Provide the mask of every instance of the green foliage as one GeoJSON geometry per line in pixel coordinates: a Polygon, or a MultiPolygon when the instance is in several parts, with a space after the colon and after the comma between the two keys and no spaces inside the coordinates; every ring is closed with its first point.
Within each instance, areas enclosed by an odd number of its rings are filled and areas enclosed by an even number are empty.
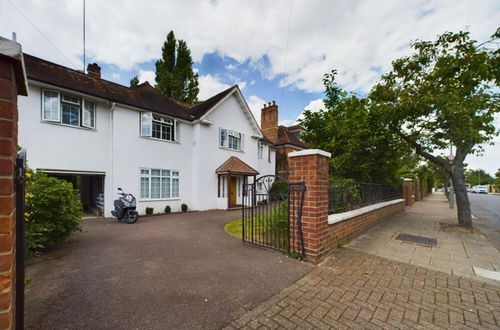
{"type": "Polygon", "coordinates": [[[330,199],[335,201],[334,205],[329,205],[330,213],[340,213],[352,210],[360,207],[361,201],[361,194],[359,185],[355,183],[353,179],[336,179],[334,180],[330,180],[330,185],[329,189],[330,199]]]}
{"type": "Polygon", "coordinates": [[[318,148],[331,153],[330,170],[331,175],[336,178],[347,178],[362,182],[373,182],[389,184],[399,183],[400,179],[397,175],[397,171],[401,167],[403,156],[409,153],[408,148],[395,137],[387,131],[386,127],[380,124],[379,114],[371,110],[369,100],[340,89],[335,82],[336,71],[334,69],[330,74],[326,74],[323,79],[326,97],[324,101],[325,109],[318,112],[304,110],[304,118],[299,122],[305,128],[305,132],[300,136],[314,148],[318,148]]]}
{"type": "Polygon", "coordinates": [[[145,212],[147,215],[152,215],[154,211],[154,208],[152,207],[146,207],[145,212]]]}
{"type": "Polygon", "coordinates": [[[274,181],[269,190],[269,194],[271,195],[271,201],[279,200],[283,200],[287,198],[288,192],[288,184],[286,181],[278,179],[279,180],[274,181]]]}
{"type": "Polygon", "coordinates": [[[471,186],[493,184],[495,180],[492,176],[487,173],[483,169],[479,169],[477,170],[470,170],[466,171],[465,176],[466,180],[471,186]]]}
{"type": "Polygon", "coordinates": [[[80,230],[82,215],[83,217],[82,204],[78,199],[77,192],[73,187],[71,183],[48,176],[41,171],[34,173],[29,170],[26,174],[25,215],[25,221],[26,249],[31,253],[37,253],[42,249],[65,241],[70,235],[74,231],[80,230]]]}
{"type": "Polygon", "coordinates": [[[167,204],[164,210],[165,213],[167,214],[171,213],[171,207],[168,205],[167,204]]]}
{"type": "Polygon", "coordinates": [[[177,100],[192,104],[196,103],[199,90],[198,74],[193,72],[192,65],[193,63],[190,51],[185,41],[175,39],[174,31],[170,31],[162,48],[162,58],[156,62],[156,88],[164,94],[177,100]]]}
{"type": "Polygon", "coordinates": [[[188,209],[188,205],[183,203],[181,206],[181,208],[182,212],[186,212],[188,209]]]}
{"type": "Polygon", "coordinates": [[[139,80],[137,75],[133,77],[130,81],[130,87],[135,87],[139,84],[139,80]]]}

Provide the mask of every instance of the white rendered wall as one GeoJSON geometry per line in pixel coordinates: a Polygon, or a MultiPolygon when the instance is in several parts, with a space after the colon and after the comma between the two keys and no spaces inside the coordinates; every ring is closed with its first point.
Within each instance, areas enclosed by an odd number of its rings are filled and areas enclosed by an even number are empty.
{"type": "Polygon", "coordinates": [[[215,124],[208,126],[197,124],[195,130],[199,130],[200,139],[196,142],[196,146],[193,150],[196,154],[194,163],[198,189],[192,191],[198,201],[199,210],[203,210],[227,207],[227,201],[224,203],[221,198],[217,198],[217,177],[215,170],[232,156],[237,157],[258,171],[260,176],[268,174],[274,174],[275,157],[273,152],[271,164],[267,160],[267,146],[266,146],[263,159],[259,159],[257,153],[257,147],[258,139],[251,137],[257,134],[246,117],[234,94],[229,97],[208,115],[206,118],[215,124]],[[219,128],[224,128],[233,130],[244,134],[244,150],[240,152],[219,147],[219,128]]]}

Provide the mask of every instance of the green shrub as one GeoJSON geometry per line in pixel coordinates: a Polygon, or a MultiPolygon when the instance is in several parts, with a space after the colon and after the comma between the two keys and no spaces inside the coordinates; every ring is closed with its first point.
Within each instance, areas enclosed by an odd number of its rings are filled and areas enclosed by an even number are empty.
{"type": "Polygon", "coordinates": [[[187,204],[184,204],[184,202],[181,206],[181,208],[182,212],[186,212],[188,209],[188,208],[187,204]]]}
{"type": "Polygon", "coordinates": [[[83,215],[82,205],[77,196],[77,192],[69,182],[48,176],[42,172],[33,173],[29,170],[26,174],[25,215],[25,225],[26,247],[29,253],[35,254],[43,248],[65,241],[73,231],[81,230],[81,219],[83,215]]]}
{"type": "Polygon", "coordinates": [[[154,210],[154,208],[152,207],[146,207],[145,212],[148,216],[149,215],[153,214],[154,210]]]}
{"type": "Polygon", "coordinates": [[[164,210],[164,211],[166,214],[171,213],[171,207],[168,205],[167,204],[164,210]]]}

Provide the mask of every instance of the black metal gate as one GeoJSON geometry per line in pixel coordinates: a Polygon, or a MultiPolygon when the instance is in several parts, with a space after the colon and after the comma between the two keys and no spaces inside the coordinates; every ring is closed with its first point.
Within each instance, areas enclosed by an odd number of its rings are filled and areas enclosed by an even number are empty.
{"type": "Polygon", "coordinates": [[[15,247],[16,251],[15,256],[15,267],[16,271],[15,284],[15,329],[24,329],[24,320],[25,270],[25,230],[24,223],[25,201],[25,185],[26,153],[24,149],[19,152],[19,153],[15,166],[15,186],[16,206],[15,247]]]}
{"type": "Polygon", "coordinates": [[[243,193],[242,222],[242,241],[278,250],[305,258],[301,217],[306,187],[303,182],[297,183],[290,183],[281,177],[273,175],[269,175],[258,178],[255,183],[244,185],[243,193]]]}

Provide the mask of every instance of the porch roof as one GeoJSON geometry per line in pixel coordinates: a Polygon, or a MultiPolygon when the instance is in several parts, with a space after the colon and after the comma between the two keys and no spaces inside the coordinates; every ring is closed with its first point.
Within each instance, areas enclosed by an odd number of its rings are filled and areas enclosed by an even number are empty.
{"type": "Polygon", "coordinates": [[[218,168],[214,171],[218,174],[237,174],[250,176],[251,175],[257,175],[260,173],[254,169],[250,166],[238,158],[233,156],[227,160],[218,168]]]}

